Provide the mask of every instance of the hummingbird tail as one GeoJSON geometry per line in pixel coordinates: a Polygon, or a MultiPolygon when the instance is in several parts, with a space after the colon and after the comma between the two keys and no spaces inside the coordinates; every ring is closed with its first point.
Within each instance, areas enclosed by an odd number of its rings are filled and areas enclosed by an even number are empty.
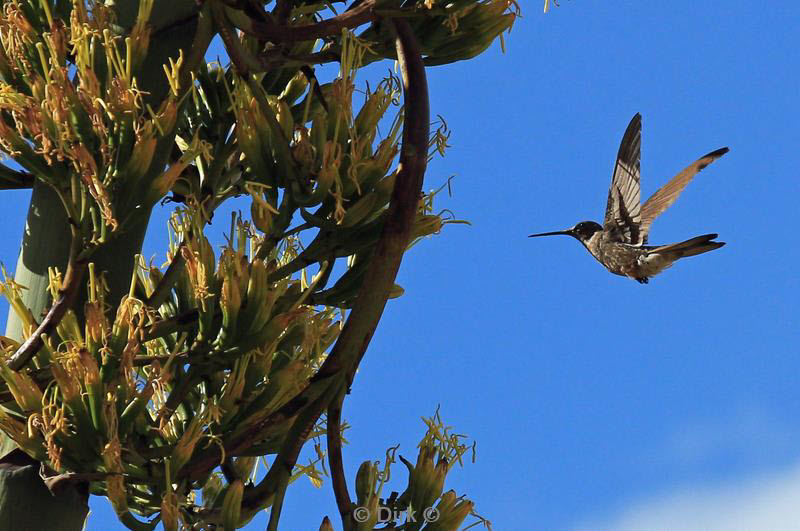
{"type": "Polygon", "coordinates": [[[682,242],[655,248],[650,252],[653,254],[658,254],[671,256],[675,259],[685,257],[693,256],[717,249],[725,245],[725,242],[716,242],[711,240],[718,237],[718,234],[705,234],[682,242]]]}

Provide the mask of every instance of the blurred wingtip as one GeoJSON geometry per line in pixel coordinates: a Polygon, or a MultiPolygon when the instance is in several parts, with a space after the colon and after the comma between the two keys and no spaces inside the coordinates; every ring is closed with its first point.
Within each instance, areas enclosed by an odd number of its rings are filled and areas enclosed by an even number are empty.
{"type": "Polygon", "coordinates": [[[700,158],[697,162],[697,171],[701,171],[714,161],[725,154],[729,151],[729,147],[723,147],[709,153],[700,158]]]}
{"type": "Polygon", "coordinates": [[[728,147],[722,147],[706,155],[706,157],[708,157],[717,158],[722,156],[730,151],[728,147]]]}

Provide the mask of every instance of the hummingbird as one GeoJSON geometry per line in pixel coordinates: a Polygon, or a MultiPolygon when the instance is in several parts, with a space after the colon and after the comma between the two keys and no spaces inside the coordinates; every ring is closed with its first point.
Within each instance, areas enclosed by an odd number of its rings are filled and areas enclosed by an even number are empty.
{"type": "Polygon", "coordinates": [[[640,203],[640,172],[641,116],[638,112],[630,122],[622,138],[613,172],[603,225],[593,221],[583,221],[566,230],[534,234],[528,237],[559,235],[568,235],[577,239],[602,265],[615,274],[632,278],[643,284],[648,283],[649,278],[669,267],[678,259],[704,253],[722,247],[726,243],[713,241],[719,234],[704,234],[679,243],[660,246],[647,246],[650,224],[675,202],[686,186],[696,174],[729,151],[727,147],[720,148],[701,157],[677,174],[642,205],[640,203]]]}

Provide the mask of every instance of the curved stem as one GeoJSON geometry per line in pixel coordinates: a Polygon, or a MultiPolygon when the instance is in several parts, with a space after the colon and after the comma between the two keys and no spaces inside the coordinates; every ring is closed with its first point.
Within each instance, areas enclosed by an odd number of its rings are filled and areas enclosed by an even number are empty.
{"type": "MultiPolygon", "coordinates": [[[[296,417],[272,467],[259,484],[246,494],[243,500],[243,509],[252,510],[276,492],[282,477],[294,467],[301,448],[314,424],[325,409],[347,388],[379,322],[410,238],[413,221],[417,211],[427,160],[429,129],[429,104],[426,78],[420,50],[409,24],[404,20],[392,21],[397,33],[396,44],[403,79],[405,96],[405,118],[399,170],[380,240],[376,243],[375,255],[366,274],[355,304],[336,343],[320,369],[306,388],[277,411],[249,430],[226,442],[226,449],[233,455],[246,446],[261,429],[284,419],[296,417]]],[[[215,447],[199,457],[189,473],[191,477],[203,476],[219,462],[219,449],[215,447]]]]}
{"type": "Polygon", "coordinates": [[[389,19],[390,25],[394,27],[396,34],[396,49],[403,82],[405,107],[401,150],[399,161],[397,178],[381,235],[352,313],[362,305],[375,308],[374,323],[362,332],[364,344],[348,369],[348,389],[351,384],[358,366],[366,351],[366,347],[382,314],[397,275],[403,255],[409,244],[414,219],[418,210],[424,177],[427,166],[430,123],[429,96],[424,63],[419,45],[409,23],[404,19],[389,19]]]}
{"type": "Polygon", "coordinates": [[[354,28],[371,21],[377,17],[374,12],[375,0],[363,0],[361,4],[334,17],[312,24],[289,26],[273,22],[260,21],[252,19],[240,11],[225,6],[225,10],[229,17],[230,21],[245,33],[264,40],[268,40],[276,43],[312,40],[340,35],[342,30],[354,28]]]}
{"type": "Polygon", "coordinates": [[[328,407],[326,433],[329,465],[332,481],[332,486],[344,529],[348,529],[353,504],[349,494],[343,464],[341,426],[341,411],[345,393],[341,392],[328,407]]]}
{"type": "Polygon", "coordinates": [[[267,528],[267,531],[277,531],[277,530],[286,490],[290,479],[290,473],[285,473],[278,484],[270,511],[270,516],[267,528]]]}

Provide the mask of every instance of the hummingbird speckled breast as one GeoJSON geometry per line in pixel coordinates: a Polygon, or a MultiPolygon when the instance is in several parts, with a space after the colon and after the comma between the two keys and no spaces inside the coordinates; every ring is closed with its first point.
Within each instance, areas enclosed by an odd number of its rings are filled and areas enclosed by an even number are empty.
{"type": "Polygon", "coordinates": [[[729,151],[727,147],[720,148],[698,159],[676,175],[664,186],[652,195],[644,204],[640,204],[640,174],[641,116],[638,112],[631,120],[622,139],[614,168],[603,226],[593,221],[583,221],[568,230],[534,234],[529,236],[569,235],[575,238],[604,266],[612,273],[633,278],[641,283],[647,283],[649,278],[669,267],[678,259],[704,253],[722,247],[726,243],[713,241],[719,235],[715,234],[701,235],[679,243],[660,246],[647,245],[650,226],[655,219],[673,204],[694,176],[714,161],[729,151]]]}

